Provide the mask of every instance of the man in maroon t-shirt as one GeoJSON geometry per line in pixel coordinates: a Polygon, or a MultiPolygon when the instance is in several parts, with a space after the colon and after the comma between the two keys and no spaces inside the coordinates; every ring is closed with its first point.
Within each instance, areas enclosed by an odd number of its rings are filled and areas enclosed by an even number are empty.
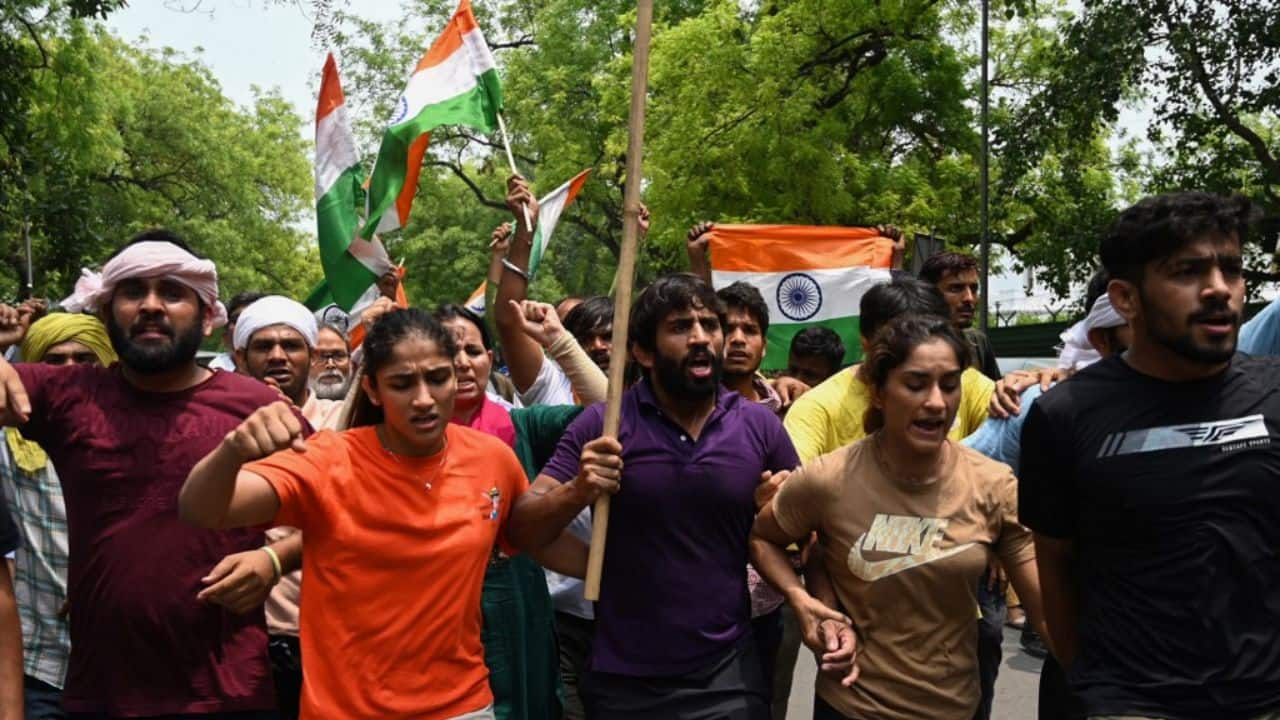
{"type": "MultiPolygon", "coordinates": [[[[70,560],[68,587],[72,648],[63,704],[72,717],[99,718],[165,716],[273,718],[275,706],[262,610],[240,616],[227,610],[237,598],[224,596],[220,602],[197,601],[208,573],[225,555],[262,548],[262,529],[212,532],[180,523],[176,509],[178,491],[192,467],[254,410],[279,398],[273,390],[251,378],[202,368],[194,361],[200,341],[225,320],[213,262],[195,257],[175,234],[159,230],[142,233],[106,263],[100,276],[87,272],[63,307],[99,313],[121,362],[109,368],[0,363],[0,423],[16,426],[46,449],[59,470],[67,507],[70,560]]],[[[273,548],[287,570],[300,559],[300,544],[273,548]]],[[[26,329],[0,320],[0,343],[26,329]]]]}

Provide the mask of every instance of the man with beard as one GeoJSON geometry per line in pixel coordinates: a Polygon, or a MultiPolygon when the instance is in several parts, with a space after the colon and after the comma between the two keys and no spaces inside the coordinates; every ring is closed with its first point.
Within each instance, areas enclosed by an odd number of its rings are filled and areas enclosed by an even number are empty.
{"type": "Polygon", "coordinates": [[[989,340],[983,332],[972,327],[980,291],[979,273],[976,260],[972,256],[951,252],[944,252],[932,256],[925,260],[920,271],[920,279],[937,287],[943,295],[951,309],[950,317],[954,327],[968,339],[975,352],[975,366],[985,375],[994,381],[1000,380],[1002,376],[989,340]]]}
{"type": "Polygon", "coordinates": [[[319,326],[311,367],[310,389],[314,397],[324,400],[343,401],[350,386],[352,373],[350,347],[346,333],[330,323],[319,326]]]}
{"type": "MultiPolygon", "coordinates": [[[[179,522],[176,496],[192,467],[255,410],[278,399],[277,393],[250,378],[201,368],[195,358],[201,340],[227,319],[218,298],[216,269],[211,261],[197,257],[171,232],[153,229],[138,236],[106,263],[101,274],[86,272],[63,307],[99,313],[120,361],[111,367],[0,363],[0,424],[18,427],[49,454],[58,469],[66,506],[69,532],[69,589],[71,653],[62,704],[73,717],[106,718],[150,716],[244,718],[274,718],[274,704],[262,614],[238,615],[197,599],[209,569],[226,555],[262,546],[261,530],[209,532],[179,522]]],[[[298,566],[301,542],[279,554],[283,570],[298,566]]]]}
{"type": "Polygon", "coordinates": [[[1122,354],[1099,361],[1043,394],[1031,407],[1022,431],[1019,519],[1034,531],[1050,643],[1088,717],[1280,719],[1280,394],[1275,391],[1280,359],[1235,354],[1244,294],[1242,242],[1254,215],[1246,199],[1185,191],[1148,198],[1123,211],[1103,238],[1099,254],[1111,277],[1107,296],[1131,329],[1131,346],[1122,354]]]}
{"type": "Polygon", "coordinates": [[[592,659],[581,688],[589,718],[720,718],[762,720],[769,717],[768,688],[750,632],[750,608],[746,586],[747,540],[756,509],[754,494],[764,472],[795,468],[799,460],[777,416],[721,386],[725,309],[711,287],[690,273],[661,276],[638,297],[629,320],[629,348],[646,376],[624,393],[618,438],[602,437],[605,406],[593,404],[571,425],[525,501],[538,504],[511,531],[513,538],[536,543],[554,536],[603,492],[612,492],[610,542],[605,560],[592,659]]]}
{"type": "Polygon", "coordinates": [[[612,330],[614,309],[612,299],[604,296],[594,296],[584,299],[564,316],[563,324],[596,365],[607,374],[609,367],[612,344],[612,330]]]}

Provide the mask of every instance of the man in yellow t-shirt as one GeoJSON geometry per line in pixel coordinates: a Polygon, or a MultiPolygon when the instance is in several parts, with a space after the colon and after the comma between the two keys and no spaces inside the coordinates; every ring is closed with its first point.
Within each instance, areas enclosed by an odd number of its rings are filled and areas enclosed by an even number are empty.
{"type": "MultiPolygon", "coordinates": [[[[864,438],[863,417],[871,401],[868,388],[856,375],[857,365],[837,373],[799,398],[785,417],[784,424],[802,462],[806,463],[819,456],[864,438]]],[[[935,287],[909,277],[900,277],[868,290],[861,299],[859,323],[864,349],[877,330],[895,317],[906,314],[931,314],[946,318],[950,315],[949,306],[935,287]]],[[[977,430],[988,417],[988,406],[995,384],[971,366],[962,375],[962,396],[961,405],[949,435],[954,440],[959,440],[977,430]]]]}

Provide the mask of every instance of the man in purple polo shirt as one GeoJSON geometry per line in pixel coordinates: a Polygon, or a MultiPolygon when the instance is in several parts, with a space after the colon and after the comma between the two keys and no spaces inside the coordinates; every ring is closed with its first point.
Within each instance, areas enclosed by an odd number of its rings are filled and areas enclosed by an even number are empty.
{"type": "Polygon", "coordinates": [[[588,718],[727,718],[733,720],[768,720],[767,686],[752,638],[746,579],[747,540],[755,512],[754,493],[764,471],[792,470],[800,460],[779,420],[771,411],[721,386],[725,307],[712,288],[690,273],[659,277],[637,300],[629,320],[629,345],[646,376],[624,394],[618,439],[602,437],[604,406],[590,406],[570,427],[524,501],[540,505],[531,522],[511,529],[512,537],[549,541],[602,491],[617,492],[611,504],[610,527],[590,670],[581,682],[588,718]]]}

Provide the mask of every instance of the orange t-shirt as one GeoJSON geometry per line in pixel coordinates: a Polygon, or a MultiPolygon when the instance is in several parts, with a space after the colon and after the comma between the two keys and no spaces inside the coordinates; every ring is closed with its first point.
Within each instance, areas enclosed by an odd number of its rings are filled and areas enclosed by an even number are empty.
{"type": "Polygon", "coordinates": [[[320,432],[308,438],[306,453],[284,450],[244,468],[267,479],[282,502],[275,523],[300,528],[306,537],[303,565],[305,603],[301,606],[301,646],[305,671],[301,708],[302,718],[448,718],[482,709],[492,702],[481,642],[481,588],[494,543],[512,552],[502,533],[515,500],[529,485],[513,451],[497,439],[458,425],[448,425],[446,450],[422,460],[392,454],[383,448],[372,426],[341,432],[320,432]]]}

